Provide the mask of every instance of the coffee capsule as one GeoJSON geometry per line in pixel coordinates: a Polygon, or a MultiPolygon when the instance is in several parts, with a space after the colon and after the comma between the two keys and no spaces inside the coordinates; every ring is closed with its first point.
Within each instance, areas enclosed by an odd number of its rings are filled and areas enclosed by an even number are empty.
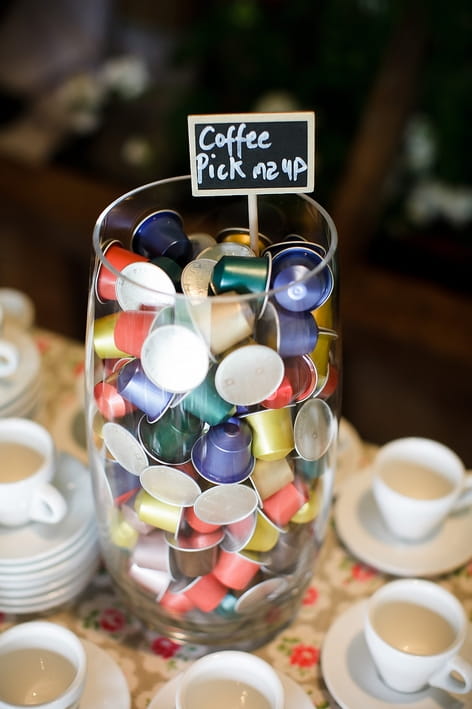
{"type": "Polygon", "coordinates": [[[330,407],[322,399],[311,399],[304,402],[296,415],[294,423],[294,432],[295,448],[298,454],[303,458],[310,461],[315,461],[322,457],[327,451],[332,443],[337,433],[337,424],[336,419],[330,407]]]}
{"type": "Polygon", "coordinates": [[[291,410],[290,407],[276,409],[265,409],[248,414],[244,418],[252,429],[253,437],[252,451],[255,458],[267,461],[276,461],[284,458],[294,449],[294,437],[291,410]]]}
{"type": "Polygon", "coordinates": [[[149,258],[154,258],[160,256],[166,256],[183,266],[191,260],[193,253],[192,245],[183,229],[183,221],[179,214],[173,210],[159,210],[145,217],[134,230],[131,242],[132,250],[149,258]]]}
{"type": "Polygon", "coordinates": [[[236,405],[249,406],[260,402],[273,394],[280,385],[284,374],[284,367],[282,359],[278,353],[266,346],[257,344],[243,346],[234,350],[224,357],[217,367],[215,378],[215,386],[221,397],[236,405]]]}
{"type": "Polygon", "coordinates": [[[251,452],[252,435],[248,424],[236,418],[232,418],[211,428],[199,438],[192,449],[192,461],[195,467],[202,477],[211,482],[219,484],[238,483],[248,478],[254,467],[254,458],[251,452]]]}

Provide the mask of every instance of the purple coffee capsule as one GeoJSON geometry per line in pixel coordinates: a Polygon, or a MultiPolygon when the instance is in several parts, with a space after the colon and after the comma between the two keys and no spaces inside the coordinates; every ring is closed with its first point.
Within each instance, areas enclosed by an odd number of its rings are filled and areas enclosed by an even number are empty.
{"type": "Polygon", "coordinates": [[[181,216],[173,210],[160,210],[145,217],[136,228],[132,237],[131,246],[133,251],[146,257],[152,259],[159,256],[165,256],[175,261],[182,267],[192,259],[193,249],[192,244],[183,230],[183,222],[181,216]]]}
{"type": "Polygon", "coordinates": [[[139,360],[132,360],[123,366],[120,370],[117,380],[117,388],[122,397],[133,404],[144,413],[148,416],[149,421],[157,421],[165,412],[171,403],[173,398],[173,394],[162,389],[154,384],[145,374],[139,360]]]}
{"type": "Polygon", "coordinates": [[[298,356],[311,353],[315,348],[318,338],[318,326],[311,312],[294,312],[275,307],[273,303],[269,302],[262,317],[258,322],[256,333],[258,342],[266,345],[276,350],[282,358],[298,356]]]}
{"type": "Polygon", "coordinates": [[[226,421],[210,428],[206,433],[201,436],[192,448],[192,461],[195,467],[202,477],[211,482],[222,484],[238,483],[248,478],[254,468],[255,460],[251,452],[252,435],[249,425],[239,419],[232,417],[226,421]]]}
{"type": "Polygon", "coordinates": [[[333,274],[328,265],[323,262],[323,257],[313,250],[302,247],[292,246],[280,252],[273,256],[273,272],[271,284],[276,291],[274,295],[278,303],[287,310],[299,312],[304,311],[310,311],[319,307],[328,299],[332,292],[334,284],[333,274]]]}

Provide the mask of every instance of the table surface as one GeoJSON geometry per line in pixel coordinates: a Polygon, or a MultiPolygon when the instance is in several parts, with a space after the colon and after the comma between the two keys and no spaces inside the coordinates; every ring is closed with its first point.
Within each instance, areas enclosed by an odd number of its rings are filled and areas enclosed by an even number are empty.
{"type": "MultiPolygon", "coordinates": [[[[321,649],[325,635],[334,620],[352,605],[369,596],[392,576],[377,571],[353,557],[338,538],[332,520],[312,578],[296,620],[266,645],[253,651],[301,685],[317,709],[334,705],[323,680],[320,663],[321,649]]],[[[101,567],[85,591],[69,605],[48,612],[47,619],[69,627],[80,637],[93,643],[106,651],[122,669],[130,691],[132,709],[145,709],[158,690],[205,650],[196,646],[179,645],[144,626],[142,622],[133,617],[119,599],[105,570],[101,567]]],[[[40,349],[43,367],[42,396],[40,408],[35,417],[53,433],[58,450],[67,452],[87,464],[83,415],[83,346],[51,332],[35,329],[34,337],[40,349]]],[[[341,420],[338,462],[337,484],[368,465],[376,448],[361,441],[353,427],[346,420],[341,420]]],[[[434,579],[461,599],[468,614],[472,619],[472,561],[451,572],[434,579]]],[[[9,615],[0,611],[0,631],[34,616],[9,615]]],[[[466,700],[454,706],[472,706],[466,700]]]]}

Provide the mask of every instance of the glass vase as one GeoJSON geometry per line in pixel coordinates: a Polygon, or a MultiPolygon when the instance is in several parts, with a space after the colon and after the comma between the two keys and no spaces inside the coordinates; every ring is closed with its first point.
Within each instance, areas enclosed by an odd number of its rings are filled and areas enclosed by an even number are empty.
{"type": "Polygon", "coordinates": [[[118,198],[98,217],[93,236],[94,261],[90,287],[86,343],[86,414],[88,446],[103,559],[111,578],[132,612],[150,627],[177,641],[248,650],[261,645],[294,619],[314,572],[316,559],[323,541],[332,499],[338,427],[340,382],[340,345],[338,315],[337,233],[326,211],[310,197],[293,193],[257,195],[257,225],[249,224],[247,196],[192,197],[189,176],[146,184],[118,198]]]}

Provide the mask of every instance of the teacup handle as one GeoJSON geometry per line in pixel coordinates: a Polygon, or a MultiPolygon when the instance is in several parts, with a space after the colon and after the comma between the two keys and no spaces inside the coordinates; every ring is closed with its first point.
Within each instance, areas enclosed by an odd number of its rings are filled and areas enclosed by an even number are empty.
{"type": "Polygon", "coordinates": [[[472,691],[472,665],[460,656],[454,656],[438,671],[429,678],[429,685],[438,687],[450,693],[464,694],[472,691]],[[456,678],[453,673],[457,676],[456,678]]]}
{"type": "Polygon", "coordinates": [[[472,505],[472,473],[468,473],[465,477],[464,484],[461,492],[455,502],[453,507],[453,511],[458,511],[466,508],[472,505]]]}
{"type": "Polygon", "coordinates": [[[29,512],[31,520],[52,524],[60,522],[63,518],[67,510],[67,505],[62,495],[55,487],[48,483],[43,483],[37,490],[30,508],[29,512]]]}
{"type": "Polygon", "coordinates": [[[16,371],[19,361],[19,356],[17,348],[11,343],[6,340],[0,339],[0,379],[8,377],[16,371]]]}

